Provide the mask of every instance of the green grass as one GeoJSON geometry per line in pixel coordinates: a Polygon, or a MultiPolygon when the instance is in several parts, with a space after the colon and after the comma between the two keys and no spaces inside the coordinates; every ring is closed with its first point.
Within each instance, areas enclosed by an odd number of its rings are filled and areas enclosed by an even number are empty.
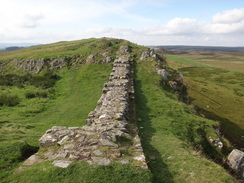
{"type": "Polygon", "coordinates": [[[201,67],[205,66],[204,64],[196,62],[190,59],[179,56],[167,54],[166,57],[167,62],[172,65],[170,66],[177,69],[179,68],[186,67],[201,67]]]}
{"type": "Polygon", "coordinates": [[[221,126],[221,131],[225,137],[229,139],[234,146],[239,147],[243,147],[244,142],[242,136],[244,133],[243,109],[244,103],[244,87],[243,83],[244,77],[244,71],[236,71],[231,69],[227,69],[212,67],[205,65],[204,67],[192,68],[188,68],[180,69],[178,63],[182,64],[186,63],[187,67],[196,66],[189,62],[185,62],[185,59],[178,56],[170,56],[171,60],[168,62],[171,66],[176,67],[181,71],[184,76],[185,82],[188,87],[190,95],[191,102],[195,104],[199,107],[201,113],[207,117],[214,120],[219,122],[221,126]]]}
{"type": "Polygon", "coordinates": [[[161,79],[155,72],[155,67],[153,62],[142,62],[136,65],[136,80],[135,84],[136,94],[136,109],[137,117],[140,118],[138,124],[143,147],[149,166],[154,176],[153,178],[153,182],[181,183],[186,182],[206,183],[207,182],[235,182],[233,179],[222,167],[207,159],[202,155],[207,151],[216,155],[219,153],[208,143],[204,137],[216,136],[212,129],[212,125],[216,124],[215,122],[198,117],[192,114],[192,109],[182,103],[178,102],[175,95],[167,88],[161,85],[161,79]]]}
{"type": "Polygon", "coordinates": [[[58,56],[63,57],[69,55],[79,55],[86,56],[90,54],[99,52],[102,50],[106,51],[106,49],[109,50],[116,51],[122,43],[123,44],[128,44],[128,41],[116,39],[110,39],[108,38],[100,39],[90,38],[92,39],[87,39],[75,41],[69,41],[67,42],[63,41],[56,43],[49,44],[38,46],[31,47],[9,52],[0,53],[0,63],[4,61],[6,61],[10,59],[15,59],[22,60],[20,59],[42,58],[47,58],[56,57],[58,56]]]}
{"type": "MultiPolygon", "coordinates": [[[[27,157],[38,150],[38,139],[49,129],[53,126],[83,126],[88,113],[94,109],[101,94],[104,83],[107,82],[112,69],[112,64],[90,64],[76,65],[58,70],[53,73],[58,76],[53,85],[46,87],[28,82],[24,82],[18,86],[14,81],[12,85],[2,84],[0,94],[17,95],[20,100],[19,104],[11,107],[0,105],[0,178],[1,182],[78,182],[151,182],[156,183],[165,182],[170,183],[197,182],[235,182],[231,176],[220,166],[211,161],[222,159],[222,154],[208,142],[207,137],[218,138],[212,127],[218,123],[198,117],[193,115],[194,111],[191,107],[179,102],[175,94],[167,87],[162,84],[161,79],[156,73],[156,62],[150,61],[138,62],[142,51],[146,49],[123,40],[107,39],[90,39],[70,42],[62,42],[24,49],[20,51],[9,52],[0,54],[0,61],[4,62],[14,58],[19,59],[61,57],[68,55],[82,55],[83,60],[90,54],[99,54],[107,52],[114,58],[120,45],[129,44],[132,50],[132,56],[137,62],[135,69],[136,116],[143,147],[151,173],[146,170],[131,165],[113,164],[106,166],[90,166],[84,162],[75,162],[66,169],[53,167],[50,161],[34,165],[17,174],[12,173],[20,166],[27,157]],[[39,93],[47,93],[47,97],[40,97],[39,93]],[[28,93],[35,97],[27,97],[28,93]]],[[[7,66],[8,73],[0,73],[26,76],[26,72],[10,70],[15,65],[11,61],[7,66]]],[[[192,61],[186,60],[180,64],[191,65],[192,61]]],[[[35,76],[39,78],[45,77],[44,71],[35,76]]],[[[243,91],[234,90],[239,94],[243,91]]],[[[13,77],[15,81],[18,77],[13,77]]],[[[240,86],[235,83],[235,87],[240,86]]],[[[222,79],[213,77],[213,79],[222,79]]]]}
{"type": "Polygon", "coordinates": [[[51,90],[55,90],[54,94],[50,94],[49,98],[33,98],[29,99],[25,97],[25,92],[29,90],[43,91],[42,89],[31,86],[24,88],[15,87],[15,86],[5,88],[6,92],[17,94],[21,99],[20,104],[11,108],[5,106],[1,107],[0,114],[0,137],[1,161],[6,162],[3,168],[2,166],[0,176],[6,176],[6,171],[10,171],[23,159],[19,153],[21,153],[21,148],[17,149],[16,152],[11,150],[17,143],[25,142],[33,146],[38,147],[38,140],[45,132],[45,131],[53,126],[81,126],[85,123],[88,113],[94,109],[98,100],[101,95],[103,85],[107,80],[112,68],[110,64],[89,64],[79,68],[73,68],[69,70],[67,68],[60,70],[58,74],[61,78],[51,90]]]}
{"type": "MultiPolygon", "coordinates": [[[[9,63],[0,68],[1,76],[0,80],[1,86],[0,95],[7,95],[16,96],[20,99],[19,104],[11,107],[5,105],[0,107],[0,179],[5,182],[11,176],[13,172],[28,156],[38,150],[38,139],[49,129],[53,126],[80,126],[84,125],[89,112],[95,109],[97,102],[101,95],[104,83],[108,81],[109,75],[112,70],[112,64],[90,64],[76,65],[72,67],[67,67],[54,71],[50,76],[50,72],[46,69],[40,73],[33,75],[22,70],[17,71],[12,69],[15,64],[15,61],[8,62],[9,59],[48,58],[53,57],[60,57],[68,55],[74,55],[79,54],[84,61],[89,54],[97,54],[99,56],[95,59],[100,60],[99,55],[107,51],[111,57],[115,57],[117,51],[121,45],[125,44],[134,45],[133,50],[134,54],[139,47],[127,42],[123,40],[107,39],[90,39],[78,41],[57,43],[35,47],[27,48],[21,51],[17,51],[0,54],[0,61],[9,63]],[[57,80],[49,86],[49,81],[56,76],[57,80]],[[42,85],[45,80],[48,85],[42,85]]],[[[68,175],[63,174],[69,180],[68,175]]]]}
{"type": "Polygon", "coordinates": [[[71,183],[69,182],[76,183],[113,183],[117,182],[122,183],[147,183],[151,182],[151,175],[149,171],[141,168],[130,165],[125,165],[117,163],[111,164],[107,166],[91,166],[87,163],[83,162],[76,162],[71,165],[66,169],[55,167],[49,162],[37,164],[30,168],[25,170],[19,174],[14,175],[7,180],[8,183],[34,183],[32,182],[45,183],[49,182],[56,183],[71,183]]]}

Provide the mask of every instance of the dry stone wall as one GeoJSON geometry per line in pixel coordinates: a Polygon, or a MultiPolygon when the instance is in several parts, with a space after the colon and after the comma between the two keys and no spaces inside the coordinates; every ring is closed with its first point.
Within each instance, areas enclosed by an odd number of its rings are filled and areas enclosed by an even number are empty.
{"type": "Polygon", "coordinates": [[[65,168],[71,163],[76,160],[82,160],[92,164],[103,165],[107,165],[112,162],[131,163],[144,168],[148,168],[146,162],[139,136],[138,136],[135,122],[133,122],[133,106],[134,98],[133,75],[133,63],[130,59],[129,47],[125,46],[122,46],[117,54],[117,58],[115,59],[112,72],[109,78],[109,82],[104,84],[102,95],[98,102],[97,106],[94,111],[90,112],[86,121],[87,125],[80,127],[69,127],[55,126],[50,129],[40,138],[39,142],[43,150],[33,155],[20,167],[18,171],[37,162],[48,161],[53,161],[53,165],[65,168]]]}

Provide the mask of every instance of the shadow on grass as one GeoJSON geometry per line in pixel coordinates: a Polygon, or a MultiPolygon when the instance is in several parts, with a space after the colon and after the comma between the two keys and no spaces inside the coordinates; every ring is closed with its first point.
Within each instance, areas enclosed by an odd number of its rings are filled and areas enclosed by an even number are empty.
{"type": "Polygon", "coordinates": [[[144,153],[145,154],[147,163],[149,168],[153,175],[153,183],[174,183],[172,174],[169,171],[167,166],[164,162],[159,151],[150,143],[152,137],[156,130],[151,126],[152,121],[151,123],[149,116],[150,109],[147,106],[147,99],[143,92],[141,88],[142,85],[140,81],[136,79],[135,84],[135,92],[136,100],[135,98],[136,108],[136,114],[138,119],[142,119],[144,121],[140,123],[137,124],[144,128],[139,128],[139,133],[144,153]]]}
{"type": "MultiPolygon", "coordinates": [[[[225,118],[223,118],[217,115],[212,112],[205,110],[202,108],[198,108],[199,112],[200,111],[209,119],[217,121],[220,121],[220,128],[221,134],[223,134],[231,143],[235,148],[242,148],[244,143],[244,137],[243,139],[244,130],[241,128],[236,124],[225,118]]],[[[227,153],[229,153],[228,151],[227,153]]]]}

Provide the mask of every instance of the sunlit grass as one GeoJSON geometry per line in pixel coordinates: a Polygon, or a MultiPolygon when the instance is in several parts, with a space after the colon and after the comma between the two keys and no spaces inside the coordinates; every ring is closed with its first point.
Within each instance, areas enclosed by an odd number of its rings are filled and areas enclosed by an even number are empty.
{"type": "Polygon", "coordinates": [[[218,156],[211,145],[207,145],[206,140],[205,142],[203,137],[216,136],[211,126],[217,124],[213,121],[210,121],[196,116],[192,114],[193,110],[188,106],[177,101],[176,96],[166,87],[160,84],[161,78],[155,73],[155,67],[153,62],[141,62],[136,67],[136,80],[135,84],[136,94],[136,110],[139,120],[138,124],[143,147],[149,166],[154,176],[153,182],[181,183],[186,182],[206,183],[207,182],[234,182],[231,176],[221,167],[210,160],[205,159],[202,153],[205,151],[216,157],[218,156]]]}

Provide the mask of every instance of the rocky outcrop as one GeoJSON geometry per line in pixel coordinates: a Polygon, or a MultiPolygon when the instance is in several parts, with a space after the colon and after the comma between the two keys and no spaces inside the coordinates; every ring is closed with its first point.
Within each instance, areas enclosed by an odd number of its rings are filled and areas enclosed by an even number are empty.
{"type": "MultiPolygon", "coordinates": [[[[51,70],[55,70],[60,69],[66,66],[66,64],[68,64],[70,60],[74,58],[74,56],[71,57],[65,57],[63,58],[59,57],[46,59],[42,58],[38,59],[17,60],[18,59],[14,60],[15,64],[15,65],[14,69],[18,70],[23,69],[26,71],[31,72],[38,73],[42,71],[45,67],[47,67],[51,70]]],[[[76,55],[75,57],[77,57],[76,55]]]]}
{"type": "Polygon", "coordinates": [[[150,48],[148,48],[148,50],[143,51],[141,55],[140,60],[143,61],[147,60],[148,58],[152,58],[152,59],[157,61],[160,62],[165,62],[166,59],[164,55],[158,54],[156,53],[154,49],[150,48]]]}
{"type": "Polygon", "coordinates": [[[158,69],[157,72],[162,78],[164,82],[168,81],[168,77],[166,69],[158,69]]]}
{"type": "Polygon", "coordinates": [[[154,49],[149,49],[147,50],[142,52],[142,54],[140,58],[141,61],[144,61],[150,57],[157,58],[157,54],[156,56],[154,49]]]}
{"type": "Polygon", "coordinates": [[[174,70],[169,68],[167,69],[158,69],[157,72],[162,78],[163,83],[170,87],[170,88],[174,90],[174,92],[178,95],[178,99],[181,101],[185,102],[187,105],[189,102],[189,96],[187,88],[184,84],[183,76],[182,73],[181,73],[176,70],[174,70]]]}
{"type": "Polygon", "coordinates": [[[237,149],[235,149],[229,154],[228,159],[228,163],[231,168],[239,175],[242,182],[244,182],[244,152],[237,149]]]}
{"type": "Polygon", "coordinates": [[[30,157],[19,169],[19,171],[28,166],[37,162],[48,161],[53,161],[54,165],[64,168],[66,167],[75,160],[82,160],[91,164],[106,165],[112,162],[129,163],[133,163],[144,168],[148,168],[145,159],[139,136],[138,137],[136,125],[132,120],[134,96],[133,77],[132,78],[133,70],[132,61],[130,60],[129,47],[123,46],[118,53],[117,57],[114,62],[112,73],[110,75],[109,82],[105,84],[102,91],[102,95],[95,110],[89,113],[86,126],[80,127],[69,127],[55,126],[51,129],[50,129],[40,138],[39,143],[43,150],[30,157]]]}
{"type": "Polygon", "coordinates": [[[178,71],[168,67],[166,63],[166,59],[164,55],[159,54],[155,53],[155,50],[150,48],[149,49],[142,52],[140,59],[142,61],[150,60],[157,61],[158,68],[157,70],[158,76],[159,74],[162,78],[163,83],[172,88],[177,95],[179,100],[184,102],[188,104],[189,102],[189,97],[187,88],[184,84],[183,79],[183,74],[178,71]]]}

